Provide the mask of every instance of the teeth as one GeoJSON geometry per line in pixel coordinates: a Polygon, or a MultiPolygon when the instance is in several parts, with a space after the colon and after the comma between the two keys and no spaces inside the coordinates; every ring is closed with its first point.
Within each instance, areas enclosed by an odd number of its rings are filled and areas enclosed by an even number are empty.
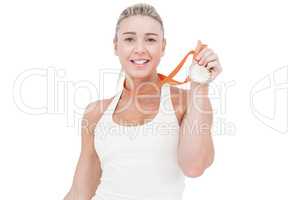
{"type": "Polygon", "coordinates": [[[144,64],[149,61],[144,59],[143,59],[141,60],[131,60],[136,64],[144,64]]]}

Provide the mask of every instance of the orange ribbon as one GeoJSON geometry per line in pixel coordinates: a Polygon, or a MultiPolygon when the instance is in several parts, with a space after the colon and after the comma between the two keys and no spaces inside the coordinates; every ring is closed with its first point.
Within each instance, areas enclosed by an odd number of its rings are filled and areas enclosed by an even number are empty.
{"type": "Polygon", "coordinates": [[[198,40],[197,46],[195,50],[192,50],[186,54],[182,60],[180,62],[168,76],[167,74],[167,76],[160,73],[157,73],[158,77],[162,84],[166,83],[166,82],[172,85],[182,84],[187,82],[190,81],[190,78],[187,76],[185,80],[182,82],[183,81],[178,81],[174,79],[174,76],[178,73],[185,63],[188,57],[193,54],[193,59],[195,59],[195,58],[201,50],[207,47],[207,45],[205,44],[203,44],[199,41],[198,40]]]}

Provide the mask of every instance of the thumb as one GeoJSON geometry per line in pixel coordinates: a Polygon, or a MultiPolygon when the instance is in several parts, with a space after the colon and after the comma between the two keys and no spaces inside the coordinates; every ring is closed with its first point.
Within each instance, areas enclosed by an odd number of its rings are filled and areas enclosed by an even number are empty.
{"type": "Polygon", "coordinates": [[[199,39],[197,42],[197,45],[194,51],[194,54],[193,59],[196,60],[195,58],[197,57],[197,56],[201,51],[203,49],[206,47],[207,47],[207,45],[202,43],[199,39]]]}
{"type": "Polygon", "coordinates": [[[197,54],[201,51],[202,47],[201,49],[202,45],[202,43],[199,39],[197,42],[197,45],[195,49],[195,54],[197,54]]]}

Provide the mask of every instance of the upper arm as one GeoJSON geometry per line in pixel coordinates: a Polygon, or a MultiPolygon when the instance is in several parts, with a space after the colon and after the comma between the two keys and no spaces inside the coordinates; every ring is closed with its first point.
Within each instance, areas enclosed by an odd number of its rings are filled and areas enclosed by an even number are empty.
{"type": "Polygon", "coordinates": [[[90,159],[99,159],[94,145],[94,131],[97,124],[97,123],[102,116],[104,111],[108,105],[109,103],[109,99],[105,99],[103,100],[99,100],[91,103],[86,107],[81,123],[81,155],[90,159]]]}
{"type": "Polygon", "coordinates": [[[86,108],[81,122],[81,150],[79,159],[77,164],[75,173],[73,179],[73,183],[70,191],[65,199],[87,199],[91,198],[94,194],[96,189],[100,182],[99,183],[102,172],[101,169],[101,163],[98,156],[94,146],[94,130],[97,123],[103,113],[103,111],[107,105],[107,100],[101,100],[90,103],[86,108]]]}
{"type": "Polygon", "coordinates": [[[102,114],[101,106],[98,105],[103,101],[97,101],[89,104],[86,108],[81,121],[81,155],[91,156],[95,156],[97,155],[95,150],[94,143],[94,131],[96,124],[98,120],[102,114]]]}

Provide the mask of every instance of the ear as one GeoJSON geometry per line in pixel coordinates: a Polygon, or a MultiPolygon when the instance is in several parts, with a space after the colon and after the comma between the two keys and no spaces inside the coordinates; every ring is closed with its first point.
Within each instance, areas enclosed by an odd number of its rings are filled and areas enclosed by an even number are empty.
{"type": "Polygon", "coordinates": [[[166,43],[166,39],[164,37],[163,41],[162,50],[162,55],[163,57],[165,53],[166,43]]]}
{"type": "Polygon", "coordinates": [[[117,51],[117,40],[115,37],[113,40],[114,49],[114,53],[117,57],[118,56],[117,51]]]}

